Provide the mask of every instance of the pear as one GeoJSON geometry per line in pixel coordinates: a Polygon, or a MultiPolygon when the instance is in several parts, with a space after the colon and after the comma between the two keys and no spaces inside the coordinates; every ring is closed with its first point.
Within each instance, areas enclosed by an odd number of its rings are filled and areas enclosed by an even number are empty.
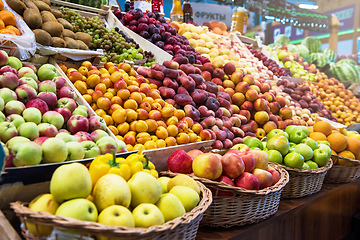
{"type": "Polygon", "coordinates": [[[167,187],[168,192],[175,186],[184,186],[189,187],[196,191],[199,195],[200,193],[200,188],[198,184],[197,184],[195,180],[188,176],[183,174],[180,174],[169,180],[167,187]]]}

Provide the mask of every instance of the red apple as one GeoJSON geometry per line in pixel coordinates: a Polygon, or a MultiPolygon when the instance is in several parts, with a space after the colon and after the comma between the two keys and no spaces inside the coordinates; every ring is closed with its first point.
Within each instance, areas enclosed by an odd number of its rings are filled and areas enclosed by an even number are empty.
{"type": "Polygon", "coordinates": [[[167,167],[170,171],[178,173],[182,173],[186,174],[191,173],[192,169],[193,158],[189,155],[182,149],[181,149],[174,151],[169,157],[167,161],[167,167]]]}
{"type": "Polygon", "coordinates": [[[258,179],[251,173],[247,172],[244,172],[244,173],[234,180],[235,186],[249,190],[259,190],[260,188],[260,183],[258,179]]]}
{"type": "Polygon", "coordinates": [[[255,177],[259,180],[260,185],[260,189],[267,188],[265,187],[270,187],[272,184],[273,179],[272,178],[272,174],[269,172],[263,169],[261,169],[255,168],[252,173],[253,173],[255,177]]]}
{"type": "Polygon", "coordinates": [[[245,170],[245,166],[244,163],[242,159],[238,154],[234,153],[227,153],[220,159],[221,161],[223,171],[223,175],[224,175],[232,179],[236,178],[241,175],[244,171],[245,170]]]}

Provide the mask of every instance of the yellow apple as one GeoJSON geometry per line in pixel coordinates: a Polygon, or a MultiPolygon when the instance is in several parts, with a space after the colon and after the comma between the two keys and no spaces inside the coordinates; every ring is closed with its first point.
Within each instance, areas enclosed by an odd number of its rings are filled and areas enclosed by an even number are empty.
{"type": "Polygon", "coordinates": [[[87,221],[96,222],[98,217],[98,212],[96,207],[95,204],[90,201],[86,199],[80,198],[76,199],[73,199],[65,202],[60,205],[57,209],[55,214],[60,216],[74,218],[80,220],[87,221]]]}
{"type": "Polygon", "coordinates": [[[164,217],[160,210],[156,205],[148,203],[141,203],[133,210],[132,214],[134,219],[135,225],[135,227],[138,227],[147,228],[154,225],[160,225],[164,223],[165,223],[164,217]]]}
{"type": "Polygon", "coordinates": [[[150,203],[155,204],[159,199],[162,193],[162,188],[160,182],[153,176],[149,173],[145,172],[137,172],[132,176],[128,182],[128,185],[130,189],[131,193],[131,205],[133,208],[137,206],[142,203],[150,203]]]}
{"type": "Polygon", "coordinates": [[[166,193],[168,192],[167,187],[167,185],[170,179],[169,177],[162,177],[158,178],[159,183],[160,182],[162,189],[162,193],[166,193]]]}
{"type": "Polygon", "coordinates": [[[164,217],[165,221],[165,222],[170,221],[185,214],[185,209],[180,200],[174,194],[170,193],[164,193],[166,194],[162,194],[156,205],[160,210],[164,217]]]}
{"type": "MultiPolygon", "coordinates": [[[[59,206],[59,203],[57,203],[51,194],[42,194],[37,197],[30,202],[29,207],[31,210],[35,211],[48,212],[54,215],[56,211],[59,206]]],[[[30,222],[26,222],[27,228],[29,232],[35,235],[44,236],[48,236],[52,233],[53,227],[51,226],[42,225],[38,225],[38,232],[36,225],[30,222]]]]}
{"type": "Polygon", "coordinates": [[[130,189],[127,183],[121,176],[114,174],[106,174],[99,179],[95,185],[93,191],[94,202],[100,212],[104,209],[112,205],[121,205],[127,208],[130,206],[131,198],[131,194],[130,189]]]}
{"type": "Polygon", "coordinates": [[[193,208],[197,206],[200,200],[200,198],[196,191],[191,188],[183,186],[176,186],[172,188],[169,193],[171,193],[178,197],[184,207],[186,211],[187,212],[191,211],[193,208]]]}
{"type": "Polygon", "coordinates": [[[175,186],[184,186],[189,187],[196,191],[198,195],[199,193],[200,195],[200,188],[196,181],[190,177],[184,174],[179,174],[173,178],[172,177],[168,183],[167,188],[168,192],[175,186]]]}

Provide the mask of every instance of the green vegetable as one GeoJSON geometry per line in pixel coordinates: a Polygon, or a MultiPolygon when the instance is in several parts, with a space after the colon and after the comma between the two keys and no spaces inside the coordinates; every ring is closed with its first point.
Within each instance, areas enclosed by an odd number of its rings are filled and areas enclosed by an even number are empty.
{"type": "Polygon", "coordinates": [[[279,34],[281,35],[276,36],[274,40],[274,43],[283,46],[290,44],[290,40],[289,37],[284,34],[279,34]]]}

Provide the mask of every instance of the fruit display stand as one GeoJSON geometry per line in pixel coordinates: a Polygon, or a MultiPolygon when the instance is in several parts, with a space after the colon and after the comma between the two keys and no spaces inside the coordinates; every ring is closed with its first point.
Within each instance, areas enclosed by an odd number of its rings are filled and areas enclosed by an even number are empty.
{"type": "Polygon", "coordinates": [[[298,169],[282,166],[276,163],[275,164],[280,166],[284,168],[288,172],[290,177],[289,182],[285,187],[282,193],[282,198],[298,198],[316,193],[320,191],[324,181],[325,176],[328,171],[333,165],[331,158],[326,165],[322,167],[315,169],[298,169]]]}
{"type": "Polygon", "coordinates": [[[324,182],[327,183],[347,183],[356,179],[360,177],[360,161],[347,158],[337,155],[332,154],[332,159],[334,160],[334,164],[330,170],[326,174],[324,182]],[[344,163],[341,165],[335,165],[338,161],[342,161],[344,163]]]}
{"type": "Polygon", "coordinates": [[[36,46],[35,37],[33,33],[21,17],[14,11],[9,7],[5,1],[3,1],[4,6],[4,10],[10,11],[16,18],[16,22],[15,26],[17,27],[21,34],[21,36],[14,35],[8,34],[0,34],[0,49],[6,51],[9,55],[17,57],[24,60],[30,58],[34,54],[36,50],[36,46]]]}
{"type": "Polygon", "coordinates": [[[208,141],[203,141],[199,142],[180,145],[175,146],[156,149],[148,150],[143,151],[142,154],[148,157],[151,162],[153,162],[156,167],[157,171],[162,171],[167,170],[166,162],[170,155],[175,151],[179,149],[181,149],[187,152],[191,150],[198,149],[203,151],[204,152],[210,151],[211,150],[211,146],[214,142],[216,140],[210,140],[208,141]]]}
{"type": "MultiPolygon", "coordinates": [[[[289,180],[289,175],[286,170],[274,164],[268,164],[280,173],[280,180],[275,185],[259,190],[246,190],[238,187],[234,187],[227,184],[193,176],[190,176],[198,181],[202,182],[206,186],[213,189],[213,202],[204,215],[201,225],[213,227],[219,227],[228,228],[236,226],[242,226],[248,224],[256,223],[264,220],[274,214],[275,214],[279,206],[281,194],[289,180]],[[217,191],[225,191],[233,193],[235,196],[217,196],[217,191]]],[[[163,173],[169,176],[174,176],[178,174],[167,171],[163,173]]]]}
{"type": "MultiPolygon", "coordinates": [[[[97,236],[101,235],[108,239],[120,238],[131,239],[195,239],[199,225],[204,213],[208,208],[212,201],[212,196],[211,191],[202,184],[203,183],[198,182],[201,193],[201,198],[199,204],[192,210],[179,217],[165,223],[166,224],[152,226],[148,228],[134,228],[106,226],[99,223],[82,221],[74,219],[50,214],[46,212],[39,212],[33,211],[20,202],[15,202],[11,203],[11,207],[20,219],[24,226],[26,226],[25,222],[30,221],[37,225],[41,224],[51,226],[57,229],[65,231],[70,231],[76,234],[79,234],[79,239],[90,235],[97,236]]],[[[24,227],[21,231],[26,240],[40,239],[29,234],[24,227]]]]}

